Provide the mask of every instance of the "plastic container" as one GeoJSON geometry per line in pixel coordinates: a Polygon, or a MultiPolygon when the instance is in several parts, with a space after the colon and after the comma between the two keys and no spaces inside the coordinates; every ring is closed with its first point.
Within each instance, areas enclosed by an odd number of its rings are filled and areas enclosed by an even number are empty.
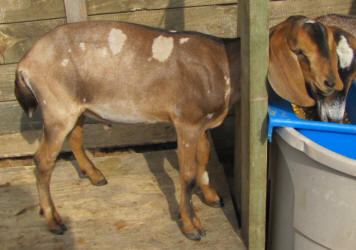
{"type": "MultiPolygon", "coordinates": [[[[270,170],[271,190],[269,228],[269,250],[308,250],[333,249],[352,250],[356,249],[356,134],[356,125],[348,125],[306,121],[296,118],[289,103],[278,98],[271,101],[269,110],[270,118],[269,140],[272,141],[270,153],[270,170]],[[277,128],[274,133],[272,138],[273,128],[277,128]]],[[[347,106],[350,121],[355,124],[356,112],[356,86],[354,83],[350,90],[347,106]]]]}

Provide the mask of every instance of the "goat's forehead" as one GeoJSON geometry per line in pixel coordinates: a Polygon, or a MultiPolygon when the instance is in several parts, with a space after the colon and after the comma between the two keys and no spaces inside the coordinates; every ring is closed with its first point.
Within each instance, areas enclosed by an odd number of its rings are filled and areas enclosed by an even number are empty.
{"type": "Polygon", "coordinates": [[[303,25],[303,29],[313,43],[315,44],[319,51],[321,55],[322,56],[328,59],[330,58],[330,54],[329,37],[328,30],[323,24],[310,20],[312,21],[308,21],[303,25]]]}

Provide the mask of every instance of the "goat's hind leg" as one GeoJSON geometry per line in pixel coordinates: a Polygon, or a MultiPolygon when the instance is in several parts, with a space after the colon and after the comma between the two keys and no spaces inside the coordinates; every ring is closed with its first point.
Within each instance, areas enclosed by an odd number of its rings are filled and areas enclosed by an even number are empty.
{"type": "Polygon", "coordinates": [[[180,216],[182,221],[183,227],[183,231],[187,238],[194,240],[200,240],[205,234],[200,221],[196,215],[192,203],[192,193],[193,189],[196,185],[197,179],[197,161],[196,156],[197,150],[197,146],[200,135],[200,130],[196,128],[178,127],[176,126],[178,141],[178,156],[179,164],[181,193],[180,208],[180,216]]]}
{"type": "Polygon", "coordinates": [[[101,186],[107,184],[107,181],[101,171],[96,168],[92,162],[88,157],[84,150],[83,143],[83,126],[85,117],[82,114],[78,119],[76,124],[71,132],[68,137],[68,140],[74,155],[81,171],[81,177],[88,177],[93,185],[101,186]]]}
{"type": "Polygon", "coordinates": [[[208,172],[206,171],[206,167],[208,163],[211,149],[209,139],[207,133],[208,132],[204,132],[199,140],[197,153],[198,167],[198,183],[197,183],[203,193],[205,201],[209,206],[216,207],[223,207],[224,203],[223,204],[223,200],[217,193],[210,185],[209,181],[208,172]]]}
{"type": "Polygon", "coordinates": [[[37,167],[35,171],[37,182],[41,212],[47,220],[49,229],[52,233],[59,234],[63,234],[67,229],[56,209],[50,193],[50,180],[55,164],[56,159],[61,149],[63,142],[75,123],[53,122],[50,124],[46,123],[46,119],[44,119],[44,131],[40,146],[34,157],[37,167]]]}

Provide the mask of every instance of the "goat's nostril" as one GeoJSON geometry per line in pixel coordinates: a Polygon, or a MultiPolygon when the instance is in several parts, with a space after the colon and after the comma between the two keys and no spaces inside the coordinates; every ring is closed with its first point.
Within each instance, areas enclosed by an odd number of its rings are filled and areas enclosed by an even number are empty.
{"type": "Polygon", "coordinates": [[[326,81],[328,80],[324,81],[325,86],[327,86],[328,88],[332,88],[337,84],[333,81],[326,81]]]}

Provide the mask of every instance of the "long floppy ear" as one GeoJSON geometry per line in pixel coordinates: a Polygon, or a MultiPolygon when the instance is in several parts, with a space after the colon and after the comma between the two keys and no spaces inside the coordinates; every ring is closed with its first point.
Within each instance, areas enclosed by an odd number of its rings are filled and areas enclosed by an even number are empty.
{"type": "Polygon", "coordinates": [[[290,48],[287,41],[288,35],[292,34],[291,30],[292,28],[293,20],[288,20],[278,25],[272,31],[270,36],[269,55],[269,61],[268,80],[274,91],[283,98],[295,104],[307,107],[315,105],[315,100],[310,97],[307,91],[304,77],[296,55],[290,48]]]}

